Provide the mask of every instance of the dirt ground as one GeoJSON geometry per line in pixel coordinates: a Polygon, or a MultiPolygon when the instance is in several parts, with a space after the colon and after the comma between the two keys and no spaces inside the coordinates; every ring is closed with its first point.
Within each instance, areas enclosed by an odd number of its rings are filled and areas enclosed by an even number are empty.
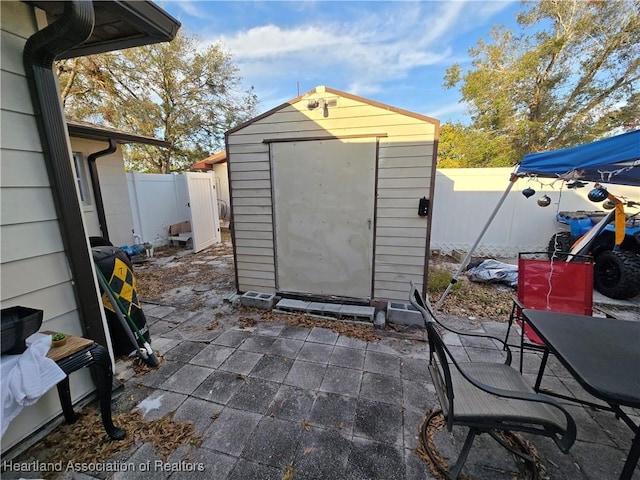
{"type": "MultiPolygon", "coordinates": [[[[227,232],[221,244],[209,248],[195,254],[184,247],[163,247],[156,249],[153,258],[135,264],[134,271],[136,276],[138,293],[141,300],[150,303],[178,306],[191,310],[207,307],[216,308],[227,297],[235,292],[235,275],[232,244],[227,232]]],[[[470,282],[463,273],[458,282],[448,296],[440,312],[479,320],[488,319],[507,321],[510,312],[514,290],[502,285],[479,284],[470,282]]],[[[428,293],[433,305],[438,301],[458,266],[446,257],[436,257],[431,261],[428,285],[428,293]]]]}

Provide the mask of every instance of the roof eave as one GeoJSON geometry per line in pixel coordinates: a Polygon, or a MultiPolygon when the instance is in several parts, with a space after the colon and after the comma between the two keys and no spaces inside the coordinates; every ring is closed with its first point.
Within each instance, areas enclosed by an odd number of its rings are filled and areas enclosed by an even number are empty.
{"type": "MultiPolygon", "coordinates": [[[[58,57],[61,59],[70,58],[95,54],[158,43],[171,41],[176,35],[180,27],[181,23],[152,2],[147,1],[115,0],[109,3],[109,11],[136,31],[134,32],[117,32],[121,34],[102,40],[94,34],[85,42],[65,52],[58,57]]],[[[48,17],[55,19],[62,2],[56,1],[26,0],[27,3],[31,4],[47,12],[48,17]]],[[[100,5],[101,1],[95,4],[100,5]]]]}
{"type": "Polygon", "coordinates": [[[107,140],[112,139],[119,143],[137,143],[151,145],[161,147],[171,147],[171,142],[155,138],[120,132],[83,125],[72,123],[66,123],[70,136],[76,138],[83,138],[93,140],[107,140]]]}

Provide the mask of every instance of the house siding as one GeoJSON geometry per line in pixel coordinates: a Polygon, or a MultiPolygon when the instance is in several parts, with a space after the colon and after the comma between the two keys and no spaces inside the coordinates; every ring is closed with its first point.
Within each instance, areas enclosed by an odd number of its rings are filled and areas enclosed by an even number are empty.
{"type": "Polygon", "coordinates": [[[366,103],[328,91],[312,91],[295,102],[229,133],[227,137],[227,150],[231,183],[234,237],[237,264],[243,266],[237,270],[239,291],[256,290],[274,293],[277,289],[276,280],[277,274],[273,232],[272,183],[268,141],[281,139],[338,137],[360,135],[379,135],[376,218],[373,298],[406,301],[409,279],[422,286],[423,281],[427,236],[427,218],[417,216],[418,200],[423,197],[431,198],[430,188],[438,123],[403,114],[393,109],[366,103]],[[308,101],[320,98],[337,101],[337,105],[329,108],[329,117],[324,117],[322,107],[309,110],[308,101]]]}
{"type": "MultiPolygon", "coordinates": [[[[2,159],[0,166],[1,212],[0,223],[0,301],[3,308],[20,305],[44,310],[43,330],[56,330],[81,335],[82,330],[46,168],[22,61],[22,54],[27,38],[37,30],[32,8],[18,1],[2,1],[0,5],[1,80],[0,113],[2,124],[0,151],[2,159]]],[[[2,439],[3,453],[62,412],[56,392],[53,388],[34,405],[26,408],[10,425],[2,439]]],[[[77,400],[92,391],[94,387],[88,372],[84,371],[73,375],[71,379],[72,400],[77,400]]]]}
{"type": "MultiPolygon", "coordinates": [[[[132,234],[134,227],[133,217],[131,211],[131,205],[121,146],[117,145],[117,151],[112,154],[99,157],[96,161],[105,214],[110,241],[116,246],[131,245],[134,241],[132,234]]],[[[90,154],[103,150],[108,146],[108,142],[90,140],[70,137],[72,151],[82,153],[85,164],[86,180],[91,202],[83,207],[83,211],[86,231],[89,236],[101,236],[95,201],[91,187],[87,160],[90,154]]]]}

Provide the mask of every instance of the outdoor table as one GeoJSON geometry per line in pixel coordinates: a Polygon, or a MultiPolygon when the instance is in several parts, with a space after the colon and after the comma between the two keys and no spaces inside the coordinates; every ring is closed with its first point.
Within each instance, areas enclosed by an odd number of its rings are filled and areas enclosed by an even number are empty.
{"type": "MultiPolygon", "coordinates": [[[[640,321],[593,317],[583,315],[524,309],[523,318],[541,338],[545,342],[547,349],[544,353],[535,389],[538,390],[549,352],[555,354],[559,361],[588,393],[608,404],[610,408],[586,402],[581,402],[613,412],[625,422],[635,435],[619,480],[630,480],[640,456],[640,427],[622,410],[622,406],[640,408],[640,321]]],[[[555,394],[555,396],[576,401],[580,400],[555,394]]]]}
{"type": "MultiPolygon", "coordinates": [[[[73,423],[77,418],[72,405],[69,382],[69,375],[73,372],[85,367],[93,367],[98,393],[101,415],[105,430],[110,437],[118,440],[125,437],[125,431],[114,426],[112,418],[111,397],[113,376],[111,362],[109,355],[105,348],[92,340],[67,334],[67,341],[65,345],[49,349],[47,356],[56,362],[66,375],[65,379],[57,384],[57,389],[65,420],[69,423],[73,423]]],[[[46,331],[40,333],[55,333],[46,331]]]]}

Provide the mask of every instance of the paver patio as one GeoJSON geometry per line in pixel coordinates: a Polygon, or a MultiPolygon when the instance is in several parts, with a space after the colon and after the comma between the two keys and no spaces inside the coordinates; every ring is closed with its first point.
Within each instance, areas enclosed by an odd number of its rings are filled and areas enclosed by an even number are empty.
{"type": "MultiPolygon", "coordinates": [[[[303,328],[279,323],[258,323],[250,328],[231,323],[211,330],[212,309],[188,315],[178,309],[144,304],[154,346],[166,357],[160,368],[135,378],[126,361],[118,361],[117,374],[125,383],[124,392],[113,402],[117,410],[120,399],[144,390],[146,397],[136,400],[148,420],[173,412],[177,421],[193,421],[197,433],[204,435],[200,447],[180,447],[167,461],[183,471],[142,471],[138,469],[112,474],[113,479],[318,479],[433,479],[425,463],[413,452],[418,444],[418,429],[424,414],[438,403],[427,367],[428,345],[415,335],[410,339],[383,332],[381,341],[374,343],[339,335],[326,327],[303,328]],[[202,467],[203,471],[189,471],[181,462],[202,467]]],[[[611,414],[571,404],[569,408],[578,426],[578,439],[567,456],[561,453],[549,438],[528,437],[537,449],[550,478],[573,480],[615,479],[619,475],[632,438],[631,431],[611,414]]],[[[489,438],[478,438],[463,471],[479,479],[513,479],[518,469],[509,454],[489,438]]],[[[460,361],[479,360],[500,361],[504,353],[490,342],[471,342],[450,333],[445,339],[460,361]]],[[[543,385],[582,396],[587,395],[553,358],[543,385]]],[[[160,461],[150,444],[141,444],[117,459],[137,465],[160,461]]],[[[502,337],[506,331],[505,323],[487,322],[471,325],[468,320],[448,316],[444,320],[456,327],[474,328],[502,337]]],[[[467,432],[456,429],[453,436],[444,433],[443,455],[457,455],[467,432]]],[[[525,374],[533,384],[539,359],[536,354],[526,354],[525,374]]],[[[94,477],[76,472],[63,474],[63,478],[89,479],[94,477]]],[[[7,472],[2,478],[25,477],[7,472]]]]}

